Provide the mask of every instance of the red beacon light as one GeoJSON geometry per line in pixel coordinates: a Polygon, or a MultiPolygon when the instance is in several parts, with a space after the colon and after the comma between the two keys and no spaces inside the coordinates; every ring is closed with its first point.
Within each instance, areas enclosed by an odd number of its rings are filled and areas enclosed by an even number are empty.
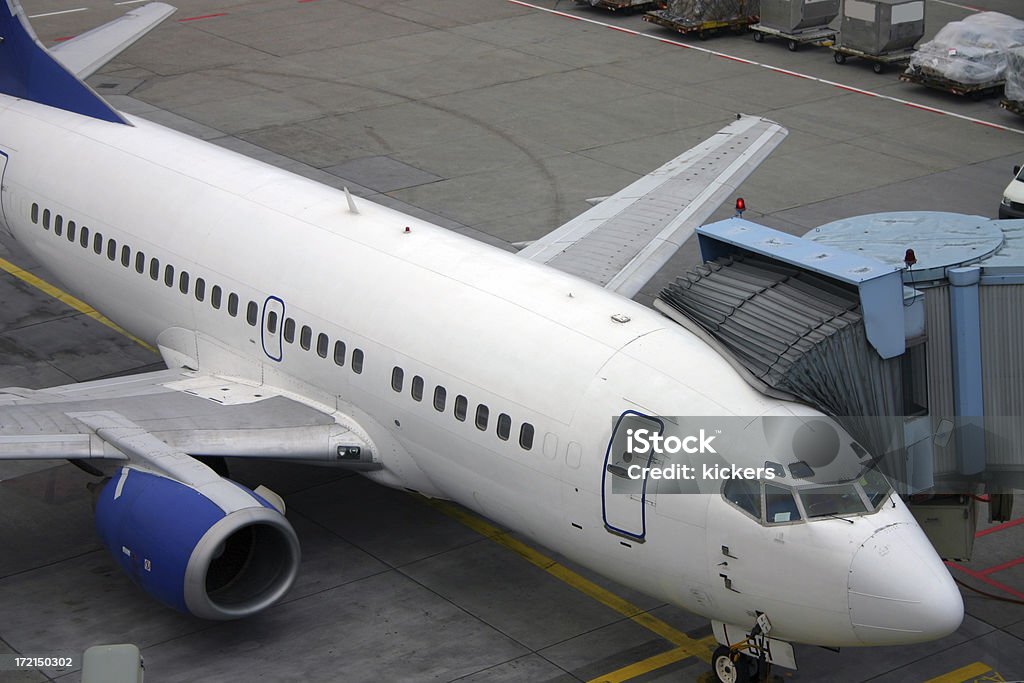
{"type": "Polygon", "coordinates": [[[747,209],[745,201],[742,197],[736,199],[735,207],[737,216],[742,216],[743,212],[747,209]]]}
{"type": "Polygon", "coordinates": [[[914,250],[909,248],[905,251],[904,262],[907,268],[910,268],[916,264],[917,262],[916,256],[914,250]]]}

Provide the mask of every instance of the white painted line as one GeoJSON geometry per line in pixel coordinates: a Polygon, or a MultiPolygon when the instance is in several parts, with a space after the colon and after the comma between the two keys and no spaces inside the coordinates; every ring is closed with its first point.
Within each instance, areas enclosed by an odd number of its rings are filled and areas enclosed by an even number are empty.
{"type": "Polygon", "coordinates": [[[985,11],[980,8],[966,5],[959,4],[948,0],[932,0],[935,2],[946,5],[958,8],[967,10],[973,12],[978,12],[985,11]]]}
{"type": "Polygon", "coordinates": [[[893,102],[932,113],[948,116],[980,125],[1008,132],[1024,135],[1024,129],[1017,128],[972,117],[887,95],[786,69],[768,64],[689,44],[663,37],[610,24],[593,19],[539,6],[520,0],[506,0],[510,3],[570,19],[605,27],[613,30],[704,53],[732,61],[762,68],[775,72],[827,85],[850,92],[893,102]]]}
{"type": "Polygon", "coordinates": [[[32,19],[53,16],[84,11],[86,11],[90,8],[84,7],[74,9],[44,13],[34,15],[30,15],[28,18],[32,19]]]}
{"type": "Polygon", "coordinates": [[[119,6],[126,5],[135,4],[143,2],[147,2],[149,0],[125,0],[113,3],[115,6],[119,6]]]}

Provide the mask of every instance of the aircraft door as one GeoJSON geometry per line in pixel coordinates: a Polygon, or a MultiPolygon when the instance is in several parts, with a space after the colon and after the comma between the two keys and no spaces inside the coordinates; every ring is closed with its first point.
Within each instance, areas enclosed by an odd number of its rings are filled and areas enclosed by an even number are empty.
{"type": "Polygon", "coordinates": [[[285,304],[281,298],[272,295],[267,297],[263,305],[261,324],[261,335],[263,350],[267,357],[274,361],[282,361],[283,352],[282,331],[284,326],[285,304]]]}
{"type": "Polygon", "coordinates": [[[8,154],[0,149],[0,222],[13,238],[13,234],[6,216],[7,208],[8,203],[11,201],[5,181],[5,173],[8,160],[8,154]]]}
{"type": "Polygon", "coordinates": [[[617,418],[606,452],[602,474],[602,510],[605,529],[611,533],[640,542],[645,542],[647,507],[649,501],[648,480],[631,478],[628,471],[631,466],[650,467],[654,461],[654,451],[641,455],[632,454],[627,447],[629,435],[636,430],[647,429],[653,434],[661,434],[665,428],[662,420],[628,409],[617,418]]]}

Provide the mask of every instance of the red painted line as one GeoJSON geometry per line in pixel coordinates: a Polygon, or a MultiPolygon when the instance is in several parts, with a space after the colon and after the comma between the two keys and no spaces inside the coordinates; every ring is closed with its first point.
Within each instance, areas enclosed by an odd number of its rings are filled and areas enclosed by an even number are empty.
{"type": "Polygon", "coordinates": [[[304,3],[313,2],[317,0],[298,0],[298,3],[304,3]]]}
{"type": "Polygon", "coordinates": [[[1010,528],[1024,523],[1024,517],[1023,517],[1006,522],[999,525],[976,532],[975,537],[979,538],[983,536],[1010,528]]]}
{"type": "Polygon", "coordinates": [[[947,561],[947,566],[961,571],[971,577],[1009,594],[1017,598],[1024,599],[1024,593],[1018,591],[1012,588],[990,578],[983,573],[968,569],[956,563],[947,561]]]}
{"type": "Polygon", "coordinates": [[[219,17],[226,16],[226,13],[213,13],[215,14],[210,14],[198,16],[183,18],[178,20],[179,23],[183,22],[187,22],[200,20],[219,17]]]}
{"type": "Polygon", "coordinates": [[[607,28],[613,30],[631,35],[632,35],[632,32],[626,29],[621,28],[621,27],[609,25],[607,28]]]}
{"type": "Polygon", "coordinates": [[[1018,558],[999,565],[982,570],[978,573],[988,575],[1014,567],[1020,564],[1024,564],[1024,557],[1020,557],[1018,558]]]}
{"type": "Polygon", "coordinates": [[[62,42],[70,40],[76,36],[66,36],[64,37],[59,37],[54,39],[54,42],[62,42]]]}

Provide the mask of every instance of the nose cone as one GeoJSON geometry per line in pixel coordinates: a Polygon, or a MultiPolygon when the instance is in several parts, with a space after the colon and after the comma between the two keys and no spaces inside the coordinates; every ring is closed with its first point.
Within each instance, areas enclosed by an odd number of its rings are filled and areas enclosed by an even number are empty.
{"type": "Polygon", "coordinates": [[[866,645],[894,645],[931,641],[945,636],[958,629],[963,617],[963,603],[959,590],[923,532],[916,524],[896,523],[877,529],[857,550],[851,563],[848,584],[850,618],[857,637],[866,645]]]}

